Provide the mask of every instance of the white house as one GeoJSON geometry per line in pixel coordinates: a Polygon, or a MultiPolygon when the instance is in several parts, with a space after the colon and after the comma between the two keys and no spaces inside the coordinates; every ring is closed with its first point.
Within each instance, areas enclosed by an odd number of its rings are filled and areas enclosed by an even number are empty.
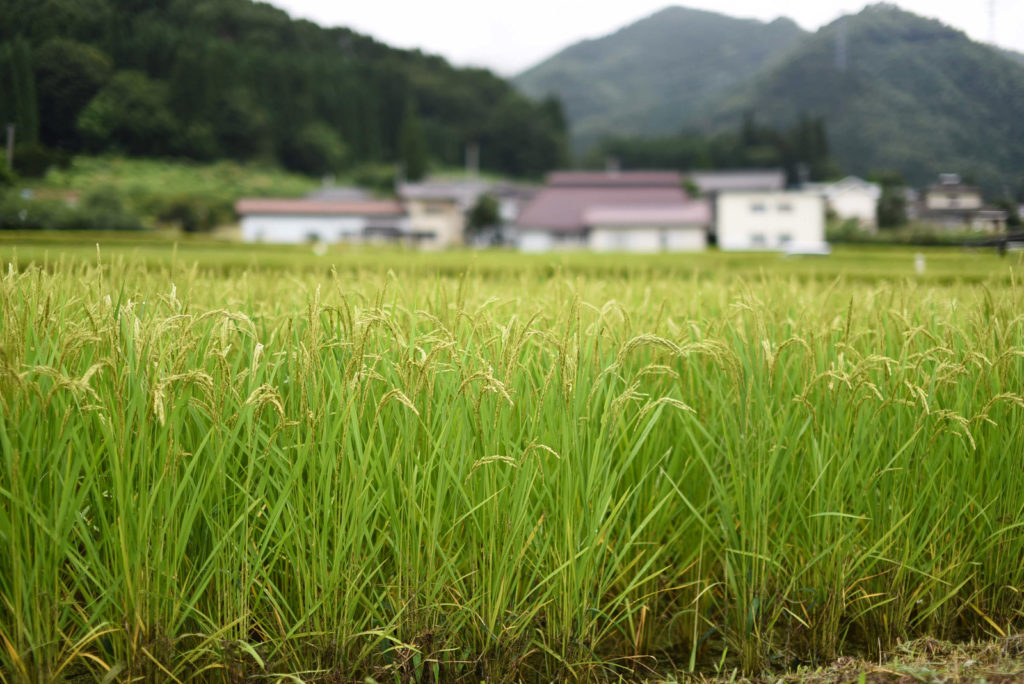
{"type": "Polygon", "coordinates": [[[803,188],[807,191],[818,192],[824,196],[828,207],[840,220],[856,220],[862,228],[873,229],[877,228],[877,207],[882,193],[881,186],[854,176],[850,176],[837,182],[808,184],[803,188]]]}
{"type": "Polygon", "coordinates": [[[825,241],[825,200],[820,194],[794,191],[763,191],[759,192],[722,192],[717,197],[717,245],[724,250],[776,250],[792,252],[819,252],[828,250],[825,241]]]}
{"type": "Polygon", "coordinates": [[[711,220],[711,208],[708,202],[697,201],[663,206],[599,206],[587,210],[583,217],[588,226],[587,245],[594,251],[624,251],[646,253],[665,251],[703,251],[707,246],[707,238],[711,220]]]}
{"type": "Polygon", "coordinates": [[[408,219],[402,206],[396,202],[384,200],[339,201],[308,199],[240,199],[235,206],[240,218],[243,241],[288,244],[311,242],[335,243],[343,241],[394,240],[411,237],[408,219]]]}

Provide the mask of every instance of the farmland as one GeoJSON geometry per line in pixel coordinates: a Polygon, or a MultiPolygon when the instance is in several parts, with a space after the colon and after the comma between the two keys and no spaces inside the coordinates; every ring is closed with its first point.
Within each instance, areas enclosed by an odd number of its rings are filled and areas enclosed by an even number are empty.
{"type": "Polygon", "coordinates": [[[85,681],[490,681],[635,678],[723,669],[752,674],[830,663],[847,654],[874,659],[910,640],[1008,640],[1024,631],[1024,291],[1019,256],[927,250],[927,272],[915,275],[913,250],[842,250],[824,260],[787,260],[768,255],[632,256],[418,253],[249,247],[125,238],[82,246],[42,234],[0,239],[0,610],[0,679],[10,682],[85,681]]]}

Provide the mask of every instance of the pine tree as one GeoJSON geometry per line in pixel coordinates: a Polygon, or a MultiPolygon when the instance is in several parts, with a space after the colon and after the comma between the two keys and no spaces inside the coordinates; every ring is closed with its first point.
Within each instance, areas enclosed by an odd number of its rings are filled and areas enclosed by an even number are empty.
{"type": "Polygon", "coordinates": [[[404,167],[405,176],[408,180],[415,181],[422,179],[427,169],[427,155],[426,142],[422,126],[418,116],[415,101],[410,97],[406,103],[405,111],[399,134],[399,158],[404,167]]]}

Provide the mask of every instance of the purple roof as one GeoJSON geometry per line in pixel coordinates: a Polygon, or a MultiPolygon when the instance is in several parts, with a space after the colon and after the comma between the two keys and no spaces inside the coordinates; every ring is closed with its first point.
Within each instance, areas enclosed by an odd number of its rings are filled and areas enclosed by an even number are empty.
{"type": "Polygon", "coordinates": [[[586,211],[597,208],[677,206],[688,203],[688,197],[682,188],[680,174],[673,172],[559,172],[548,175],[549,185],[540,191],[523,210],[517,222],[520,228],[544,229],[562,233],[582,232],[587,228],[586,211]]]}

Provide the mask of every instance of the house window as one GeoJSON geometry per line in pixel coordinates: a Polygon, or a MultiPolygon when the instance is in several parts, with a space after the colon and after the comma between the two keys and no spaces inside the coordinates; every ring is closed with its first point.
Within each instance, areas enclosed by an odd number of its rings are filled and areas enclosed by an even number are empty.
{"type": "Polygon", "coordinates": [[[750,205],[750,211],[753,213],[764,213],[766,209],[765,203],[755,202],[750,205]]]}
{"type": "Polygon", "coordinates": [[[763,247],[767,245],[767,241],[765,235],[762,233],[756,233],[752,234],[750,239],[752,247],[763,247]]]}
{"type": "Polygon", "coordinates": [[[793,207],[791,203],[780,203],[778,206],[778,211],[782,213],[790,213],[793,211],[793,207]]]}
{"type": "Polygon", "coordinates": [[[792,236],[787,233],[783,233],[778,236],[778,242],[780,246],[785,246],[792,242],[792,236]]]}
{"type": "Polygon", "coordinates": [[[424,206],[424,213],[430,215],[438,215],[446,213],[446,205],[443,203],[431,202],[433,203],[426,203],[424,206]]]}

